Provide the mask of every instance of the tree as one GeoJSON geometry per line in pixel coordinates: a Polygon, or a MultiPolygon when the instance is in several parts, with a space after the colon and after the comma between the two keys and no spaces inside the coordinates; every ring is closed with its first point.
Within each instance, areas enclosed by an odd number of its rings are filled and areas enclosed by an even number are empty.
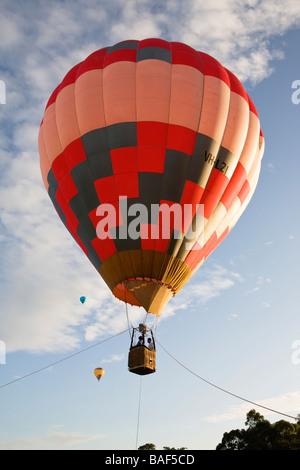
{"type": "Polygon", "coordinates": [[[156,446],[152,443],[147,443],[143,445],[138,448],[138,450],[156,450],[156,446]]]}
{"type": "Polygon", "coordinates": [[[247,429],[238,429],[224,433],[221,443],[216,448],[216,450],[300,450],[300,416],[296,424],[281,420],[272,424],[261,415],[254,410],[250,410],[246,417],[246,423],[247,429]]]}
{"type": "Polygon", "coordinates": [[[187,447],[182,447],[178,448],[165,446],[164,445],[163,450],[187,450],[187,447]]]}
{"type": "MultiPolygon", "coordinates": [[[[152,443],[146,443],[138,448],[138,450],[156,450],[156,446],[152,443]]],[[[178,448],[165,446],[162,448],[165,450],[185,450],[188,448],[184,447],[178,448]]]]}

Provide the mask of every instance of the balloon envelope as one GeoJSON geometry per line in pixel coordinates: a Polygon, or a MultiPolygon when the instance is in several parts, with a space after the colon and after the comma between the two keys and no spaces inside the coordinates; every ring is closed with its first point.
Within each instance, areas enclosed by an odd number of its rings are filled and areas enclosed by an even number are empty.
{"type": "Polygon", "coordinates": [[[257,111],[251,99],[238,79],[215,59],[184,44],[156,39],[146,39],[141,41],[129,40],[97,51],[71,69],[49,99],[39,131],[39,150],[42,175],[46,189],[62,221],[117,298],[133,305],[143,306],[147,312],[159,315],[168,301],[176,295],[212,252],[230,232],[250,201],[257,183],[264,149],[264,140],[257,111]]]}
{"type": "Polygon", "coordinates": [[[94,370],[94,374],[98,380],[99,381],[101,379],[105,372],[103,368],[97,368],[94,370]]]}
{"type": "Polygon", "coordinates": [[[87,297],[84,296],[80,297],[80,300],[82,304],[84,304],[86,300],[86,298],[87,297]]]}

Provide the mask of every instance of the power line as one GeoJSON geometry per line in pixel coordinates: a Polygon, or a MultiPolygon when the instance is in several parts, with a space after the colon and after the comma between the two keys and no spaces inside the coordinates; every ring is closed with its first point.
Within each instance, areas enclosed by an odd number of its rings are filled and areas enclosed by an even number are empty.
{"type": "Polygon", "coordinates": [[[234,397],[249,403],[256,406],[281,415],[291,418],[298,421],[299,418],[278,411],[249,400],[231,392],[225,389],[220,387],[200,376],[187,367],[179,361],[171,354],[160,344],[158,340],[156,340],[156,341],[167,354],[182,367],[189,372],[201,380],[214,387],[234,397]]]}
{"type": "Polygon", "coordinates": [[[23,376],[15,379],[9,382],[2,385],[0,385],[0,389],[1,389],[17,382],[34,375],[47,369],[65,361],[80,354],[98,346],[103,343],[108,341],[122,334],[127,331],[129,330],[127,329],[114,335],[110,337],[96,343],[90,346],[80,350],[72,354],[54,362],[34,371],[23,376]]]}

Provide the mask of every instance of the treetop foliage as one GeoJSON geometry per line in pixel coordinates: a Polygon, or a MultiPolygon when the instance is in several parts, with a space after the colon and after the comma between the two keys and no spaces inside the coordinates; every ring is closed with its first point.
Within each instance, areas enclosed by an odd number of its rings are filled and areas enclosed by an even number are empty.
{"type": "Polygon", "coordinates": [[[247,429],[236,429],[224,433],[221,443],[217,445],[216,450],[300,450],[300,415],[297,423],[293,423],[283,420],[278,421],[272,424],[261,415],[253,409],[248,412],[245,424],[247,429]]]}

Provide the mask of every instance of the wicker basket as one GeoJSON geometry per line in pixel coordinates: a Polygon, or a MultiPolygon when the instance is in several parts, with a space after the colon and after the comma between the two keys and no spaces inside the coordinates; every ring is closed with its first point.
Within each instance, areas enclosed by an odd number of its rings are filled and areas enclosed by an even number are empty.
{"type": "Polygon", "coordinates": [[[145,346],[135,346],[130,349],[128,359],[128,365],[129,371],[135,373],[139,375],[144,375],[154,373],[156,370],[156,350],[150,350],[145,346]]]}

